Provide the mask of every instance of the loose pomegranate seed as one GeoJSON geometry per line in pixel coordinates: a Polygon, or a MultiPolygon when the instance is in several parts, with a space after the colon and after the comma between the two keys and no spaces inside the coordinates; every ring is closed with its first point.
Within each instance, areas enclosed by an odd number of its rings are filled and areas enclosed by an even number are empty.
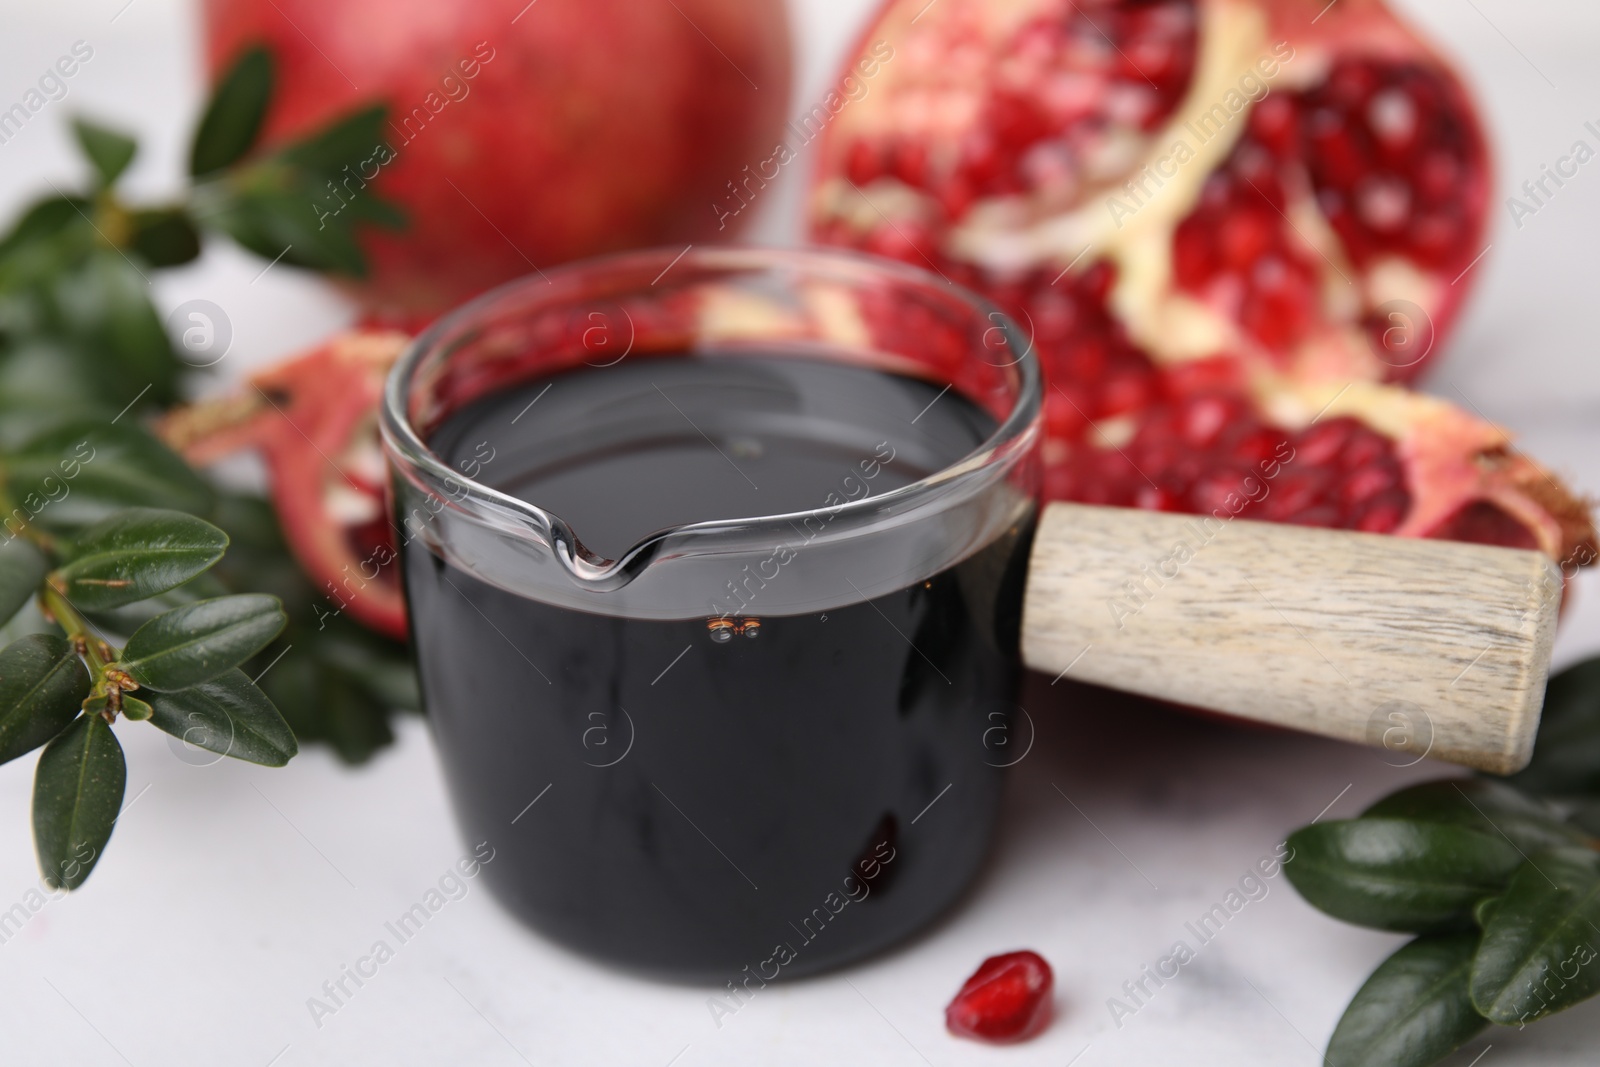
{"type": "Polygon", "coordinates": [[[964,984],[946,1009],[946,1027],[955,1035],[996,1043],[1018,1042],[1033,1037],[1043,1030],[1050,1018],[1053,974],[1049,964],[1034,951],[1019,951],[987,958],[964,984]]]}

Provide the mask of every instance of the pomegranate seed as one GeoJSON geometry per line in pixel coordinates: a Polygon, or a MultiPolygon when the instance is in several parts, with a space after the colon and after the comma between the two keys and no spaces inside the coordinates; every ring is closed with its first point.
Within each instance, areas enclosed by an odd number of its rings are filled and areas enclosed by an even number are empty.
{"type": "Polygon", "coordinates": [[[996,1043],[1018,1042],[1033,1037],[1043,1030],[1050,1018],[1053,974],[1049,964],[1034,951],[1019,951],[987,958],[966,981],[946,1009],[946,1025],[951,1034],[996,1043]]]}
{"type": "Polygon", "coordinates": [[[1282,447],[1288,440],[1287,435],[1273,427],[1259,426],[1241,427],[1240,432],[1230,435],[1231,443],[1227,446],[1230,457],[1251,466],[1264,464],[1277,458],[1282,447]]]}
{"type": "Polygon", "coordinates": [[[881,172],[881,165],[877,153],[872,145],[864,140],[858,140],[851,145],[847,153],[846,173],[849,179],[858,185],[865,185],[875,179],[881,172]]]}
{"type": "Polygon", "coordinates": [[[1274,94],[1261,101],[1251,113],[1249,133],[1279,157],[1288,156],[1295,148],[1297,114],[1293,101],[1287,96],[1274,94]]]}
{"type": "Polygon", "coordinates": [[[1408,64],[1354,58],[1337,65],[1324,85],[1305,94],[1306,105],[1314,109],[1306,131],[1306,162],[1321,206],[1358,267],[1379,255],[1395,251],[1409,255],[1430,268],[1464,263],[1475,252],[1473,227],[1444,225],[1442,220],[1419,217],[1419,205],[1450,206],[1476,219],[1487,194],[1482,182],[1468,181],[1466,176],[1479,174],[1483,150],[1478,133],[1461,122],[1457,93],[1438,71],[1408,64]],[[1351,199],[1334,201],[1329,192],[1343,193],[1351,199]]]}
{"type": "Polygon", "coordinates": [[[1338,458],[1339,466],[1346,471],[1358,471],[1380,460],[1390,457],[1394,448],[1389,439],[1372,431],[1362,428],[1359,432],[1353,433],[1338,458]]]}
{"type": "Polygon", "coordinates": [[[1238,412],[1237,403],[1233,398],[1214,396],[1197,398],[1188,405],[1182,416],[1181,431],[1184,440],[1193,447],[1202,448],[1210,445],[1238,412]]]}
{"type": "Polygon", "coordinates": [[[1228,266],[1239,269],[1250,266],[1272,246],[1277,230],[1277,220],[1259,211],[1247,211],[1227,217],[1221,226],[1219,245],[1223,260],[1228,266]]]}
{"type": "Polygon", "coordinates": [[[1293,461],[1297,467],[1303,464],[1319,468],[1330,464],[1345,447],[1352,435],[1363,430],[1359,423],[1349,417],[1339,417],[1315,423],[1302,432],[1294,443],[1295,456],[1293,461]]]}
{"type": "Polygon", "coordinates": [[[1179,495],[1165,488],[1144,484],[1138,489],[1133,504],[1140,509],[1163,511],[1180,511],[1183,503],[1179,495]]]}
{"type": "Polygon", "coordinates": [[[1398,89],[1387,89],[1375,94],[1368,103],[1366,111],[1367,121],[1379,140],[1386,145],[1405,148],[1411,145],[1418,129],[1417,108],[1410,96],[1398,89]]]}
{"type": "Polygon", "coordinates": [[[1188,502],[1192,511],[1198,514],[1240,514],[1248,508],[1247,488],[1253,489],[1259,497],[1262,481],[1253,471],[1224,469],[1210,470],[1201,476],[1189,490],[1188,502]],[[1233,498],[1231,507],[1228,501],[1233,498]]]}
{"type": "Polygon", "coordinates": [[[1433,538],[1493,544],[1516,548],[1533,549],[1538,547],[1537,538],[1527,526],[1495,504],[1484,500],[1477,500],[1467,504],[1426,535],[1433,538]]]}
{"type": "Polygon", "coordinates": [[[1199,291],[1212,275],[1214,269],[1208,234],[1192,217],[1180,225],[1175,233],[1174,244],[1174,271],[1177,282],[1181,287],[1193,291],[1199,291]]]}
{"type": "Polygon", "coordinates": [[[1371,229],[1384,233],[1391,233],[1399,229],[1409,216],[1411,207],[1411,194],[1408,185],[1392,175],[1381,175],[1364,179],[1356,191],[1357,215],[1371,229]]]}
{"type": "Polygon", "coordinates": [[[1339,497],[1344,504],[1359,504],[1400,483],[1401,475],[1397,464],[1385,463],[1366,467],[1355,472],[1340,486],[1339,497]]]}
{"type": "Polygon", "coordinates": [[[1391,488],[1373,497],[1358,514],[1352,528],[1365,532],[1389,533],[1400,525],[1411,506],[1410,496],[1404,489],[1391,488]]]}

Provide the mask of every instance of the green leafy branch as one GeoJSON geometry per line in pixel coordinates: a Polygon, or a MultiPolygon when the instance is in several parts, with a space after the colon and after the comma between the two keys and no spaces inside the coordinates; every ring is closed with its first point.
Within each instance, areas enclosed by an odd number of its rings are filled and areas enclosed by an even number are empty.
{"type": "MultiPolygon", "coordinates": [[[[117,183],[137,154],[133,138],[83,120],[73,126],[88,165],[85,190],[52,194],[28,207],[0,242],[0,451],[35,477],[49,474],[69,440],[48,436],[68,424],[128,424],[171,405],[194,370],[179,359],[149,296],[152,272],[193,259],[208,233],[227,233],[270,260],[347,273],[363,272],[354,238],[364,222],[395,223],[399,212],[361,183],[373,172],[366,162],[384,153],[381,108],[367,107],[285,146],[263,149],[260,143],[273,87],[273,62],[265,49],[245,49],[220,80],[192,138],[188,161],[195,188],[167,204],[133,207],[116,192],[117,183]]],[[[284,601],[289,628],[248,667],[258,673],[292,646],[297,651],[263,680],[265,686],[302,741],[326,740],[347,761],[358,762],[392,740],[390,714],[418,708],[413,671],[405,647],[334,613],[291,556],[272,508],[259,498],[216,491],[192,478],[190,493],[165,505],[200,515],[229,533],[234,547],[206,580],[212,593],[268,591],[284,601]]],[[[185,469],[180,458],[147,442],[135,447],[145,464],[119,467],[120,486],[100,485],[129,505],[141,504],[145,469],[165,474],[169,488],[185,469]]],[[[83,476],[101,482],[103,463],[83,476]]]]}
{"type": "Polygon", "coordinates": [[[64,415],[115,415],[132,402],[141,410],[165,408],[177,402],[188,366],[178,358],[149,296],[150,271],[189,263],[200,254],[206,232],[225,235],[270,260],[356,277],[367,269],[355,237],[361,225],[402,226],[400,211],[366,186],[360,168],[382,149],[385,108],[373,106],[336,120],[303,139],[269,150],[257,149],[272,90],[273,64],[268,51],[247,49],[219,82],[191,143],[191,189],[172,202],[143,206],[128,204],[116,185],[137,155],[137,141],[123,132],[79,117],[72,126],[90,172],[87,188],[71,192],[52,182],[53,191],[25,208],[0,245],[0,440],[13,445],[64,415]],[[348,210],[328,211],[329,199],[348,210]]]}
{"type": "Polygon", "coordinates": [[[143,416],[176,402],[192,369],[180,360],[150,299],[150,272],[195,260],[208,233],[222,233],[271,260],[353,275],[364,272],[355,227],[400,224],[399,213],[352,176],[381,144],[382,107],[367,108],[281,148],[259,147],[274,82],[271,56],[260,48],[245,51],[221,80],[200,121],[190,150],[191,189],[168,203],[131,205],[116,188],[139,150],[132,136],[78,118],[72,126],[89,171],[84,188],[54,191],[25,208],[0,241],[0,644],[0,763],[40,749],[33,802],[35,840],[44,877],[52,887],[77,888],[100,860],[121,806],[126,775],[118,721],[146,721],[194,746],[263,765],[280,766],[298,750],[297,738],[327,737],[350,760],[388,741],[388,709],[415,706],[414,680],[403,648],[344,622],[312,641],[317,596],[289,554],[269,505],[257,499],[218,491],[139,425],[143,416]],[[304,649],[268,671],[304,635],[304,649]]]}
{"type": "MultiPolygon", "coordinates": [[[[119,813],[126,777],[124,757],[112,727],[118,720],[145,721],[191,744],[260,765],[281,766],[298,751],[295,736],[265,694],[238,667],[277,635],[287,622],[278,599],[263,594],[224,595],[169,608],[136,628],[120,649],[93,618],[160,597],[200,576],[222,558],[229,540],[219,528],[181,511],[137,506],[117,510],[103,520],[69,532],[54,532],[26,523],[0,549],[0,619],[12,620],[33,600],[43,621],[60,632],[30,633],[0,650],[0,763],[42,748],[35,776],[33,815],[35,843],[43,876],[50,886],[73,890],[85,880],[103,852],[119,813]]],[[[18,508],[2,488],[0,503],[13,516],[18,508]]]]}
{"type": "Polygon", "coordinates": [[[1600,658],[1575,667],[1551,680],[1534,762],[1506,784],[1483,778],[1434,781],[1384,797],[1355,819],[1312,824],[1289,837],[1295,860],[1284,869],[1306,901],[1332,916],[1362,926],[1419,935],[1382,964],[1358,991],[1330,1039],[1326,1058],[1333,1067],[1424,1067],[1436,1063],[1492,1024],[1520,1028],[1600,993],[1600,842],[1593,798],[1600,789],[1600,658]]]}

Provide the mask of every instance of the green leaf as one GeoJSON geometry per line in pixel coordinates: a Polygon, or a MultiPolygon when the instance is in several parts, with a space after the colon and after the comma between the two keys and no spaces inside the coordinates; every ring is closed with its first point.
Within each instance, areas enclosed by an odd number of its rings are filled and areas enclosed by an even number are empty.
{"type": "Polygon", "coordinates": [[[298,266],[361,277],[367,272],[365,258],[355,233],[362,223],[398,229],[405,225],[405,215],[394,202],[382,198],[370,185],[381,167],[395,158],[386,138],[386,107],[378,105],[350,113],[264,160],[229,173],[226,181],[209,183],[198,193],[203,208],[197,211],[207,225],[219,228],[245,247],[263,257],[298,266]]]}
{"type": "Polygon", "coordinates": [[[1364,818],[1316,824],[1299,830],[1289,838],[1295,860],[1284,867],[1292,884],[1313,906],[1344,921],[1385,930],[1424,933],[1470,926],[1473,906],[1484,897],[1498,894],[1523,858],[1507,840],[1455,826],[1398,819],[1364,818]]]}
{"type": "Polygon", "coordinates": [[[120,634],[132,633],[147,622],[174,608],[200,601],[230,594],[233,589],[216,579],[214,571],[207,571],[183,584],[159,594],[120,608],[85,613],[88,619],[105,631],[120,634]]]}
{"type": "Polygon", "coordinates": [[[1469,979],[1478,939],[1476,932],[1420,937],[1393,953],[1366,981],[1345,1011],[1330,1040],[1325,1059],[1332,1067],[1430,1067],[1486,1028],[1489,1022],[1478,1014],[1469,995],[1469,979]]]}
{"type": "Polygon", "coordinates": [[[323,225],[321,221],[329,217],[327,207],[319,207],[328,194],[321,184],[299,179],[289,191],[241,192],[222,206],[211,221],[244,247],[262,257],[305,268],[362,277],[366,270],[365,259],[344,216],[332,216],[333,224],[323,225]]]}
{"type": "Polygon", "coordinates": [[[1517,870],[1500,904],[1490,913],[1471,977],[1472,1000],[1480,1013],[1502,1025],[1519,1025],[1567,1008],[1600,991],[1600,864],[1600,855],[1587,849],[1565,848],[1539,853],[1517,870]]]}
{"type": "Polygon", "coordinates": [[[1527,768],[1506,779],[1509,784],[1526,791],[1543,795],[1570,796],[1600,794],[1600,656],[1573,666],[1553,676],[1548,683],[1540,726],[1532,760],[1527,768]]]}
{"type": "Polygon", "coordinates": [[[108,187],[114,184],[134,158],[137,150],[137,143],[133,138],[119,132],[81,118],[75,118],[72,123],[74,132],[80,146],[94,167],[101,187],[108,187]]]}
{"type": "Polygon", "coordinates": [[[6,256],[27,245],[52,239],[68,228],[90,228],[85,218],[92,209],[92,204],[87,198],[79,196],[53,195],[37,201],[24,212],[0,244],[0,257],[6,256]]]}
{"type": "Polygon", "coordinates": [[[12,498],[37,516],[41,525],[61,532],[102,520],[127,507],[150,506],[192,513],[208,513],[212,502],[212,488],[182,460],[148,433],[125,423],[76,423],[57,428],[27,442],[6,459],[12,498]]]}
{"type": "Polygon", "coordinates": [[[314,639],[314,654],[328,668],[350,679],[390,709],[417,711],[422,707],[414,668],[404,647],[361,626],[341,618],[328,620],[327,625],[319,629],[320,640],[314,639]]]}
{"type": "Polygon", "coordinates": [[[197,258],[201,249],[199,232],[186,211],[180,207],[134,211],[130,214],[131,248],[153,267],[171,267],[189,262],[197,258]]]}
{"type": "Polygon", "coordinates": [[[128,640],[120,666],[144,687],[167,692],[188,688],[210,680],[241,663],[265,646],[285,626],[286,618],[276,598],[260,594],[243,594],[202,601],[174,609],[141,626],[128,640]]]}
{"type": "Polygon", "coordinates": [[[213,525],[183,512],[150,508],[129,508],[83,531],[78,537],[70,561],[56,572],[69,601],[81,611],[98,611],[119,607],[165,592],[200,574],[222,557],[229,538],[213,525]]]}
{"type": "Polygon", "coordinates": [[[284,634],[258,654],[246,668],[275,703],[301,744],[325,742],[347,763],[358,764],[395,739],[388,722],[396,709],[415,710],[418,703],[414,668],[404,645],[380,636],[337,613],[337,606],[317,595],[284,543],[278,517],[269,503],[259,498],[223,493],[214,520],[231,535],[230,551],[205,578],[216,577],[236,589],[269,592],[280,597],[291,620],[284,634]],[[279,656],[291,644],[293,654],[279,656]]]}
{"type": "Polygon", "coordinates": [[[190,156],[190,175],[200,176],[222,169],[242,158],[257,141],[273,91],[274,74],[272,57],[264,46],[254,45],[241,53],[217,84],[197,129],[190,156]]]}
{"type": "Polygon", "coordinates": [[[79,422],[109,423],[121,405],[112,407],[84,386],[95,375],[93,360],[71,343],[58,338],[47,339],[23,338],[0,359],[0,455],[6,455],[48,431],[79,422]]]}
{"type": "Polygon", "coordinates": [[[388,107],[378,104],[342,115],[306,137],[286,147],[280,155],[284,160],[298,167],[329,177],[336,177],[347,165],[353,171],[362,162],[372,157],[380,145],[386,144],[385,127],[388,107]]]}
{"type": "MultiPolygon", "coordinates": [[[[48,570],[49,563],[43,553],[29,541],[13,536],[8,528],[5,532],[6,539],[0,541],[0,623],[10,620],[33,597],[48,570]]],[[[0,519],[9,519],[9,516],[0,516],[0,519]]]]}
{"type": "Polygon", "coordinates": [[[232,669],[212,680],[179,692],[153,694],[151,703],[154,710],[153,725],[193,746],[265,766],[282,766],[299,751],[295,735],[271,701],[241,670],[232,669]]]}
{"type": "Polygon", "coordinates": [[[153,714],[153,707],[144,701],[124,694],[121,698],[123,716],[131,721],[145,721],[151,719],[153,714]]]}
{"type": "Polygon", "coordinates": [[[42,285],[49,328],[83,349],[94,362],[96,379],[83,383],[120,409],[134,402],[167,405],[178,399],[177,384],[186,367],[178,361],[161,319],[151,301],[150,279],[123,252],[99,245],[69,269],[57,272],[42,285]]]}
{"type": "Polygon", "coordinates": [[[37,634],[22,638],[0,652],[0,763],[10,761],[50,741],[76,717],[91,688],[91,678],[84,664],[66,640],[54,635],[37,634]]]}
{"type": "Polygon", "coordinates": [[[350,764],[362,763],[395,739],[389,723],[389,709],[355,681],[329,668],[314,655],[290,655],[274,666],[262,679],[262,685],[301,741],[325,741],[341,759],[350,764]]]}
{"type": "Polygon", "coordinates": [[[1399,791],[1379,801],[1363,812],[1363,817],[1397,818],[1459,826],[1506,840],[1524,854],[1550,847],[1585,844],[1589,836],[1564,822],[1554,809],[1503,784],[1484,778],[1460,778],[1431,781],[1399,791]]]}
{"type": "Polygon", "coordinates": [[[76,889],[85,881],[103,852],[119,813],[127,775],[122,750],[109,725],[98,715],[82,715],[45,747],[36,770],[33,803],[34,839],[45,883],[54,888],[76,889]]]}

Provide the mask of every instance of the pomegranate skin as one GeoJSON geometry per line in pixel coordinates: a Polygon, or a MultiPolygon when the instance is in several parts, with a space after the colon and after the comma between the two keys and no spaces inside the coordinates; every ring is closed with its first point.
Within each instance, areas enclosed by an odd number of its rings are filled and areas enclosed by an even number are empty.
{"type": "Polygon", "coordinates": [[[566,260],[630,247],[727,239],[735,230],[714,208],[743,169],[769,157],[780,136],[790,92],[790,38],[783,0],[690,0],[644,5],[615,0],[460,0],[204,0],[204,55],[212,78],[246,45],[265,41],[277,59],[277,88],[264,132],[267,144],[283,142],[358,106],[381,101],[390,104],[389,144],[397,158],[382,167],[372,186],[406,210],[410,226],[399,233],[368,228],[361,237],[371,273],[354,287],[367,309],[389,315],[436,312],[497,283],[566,260]]]}

